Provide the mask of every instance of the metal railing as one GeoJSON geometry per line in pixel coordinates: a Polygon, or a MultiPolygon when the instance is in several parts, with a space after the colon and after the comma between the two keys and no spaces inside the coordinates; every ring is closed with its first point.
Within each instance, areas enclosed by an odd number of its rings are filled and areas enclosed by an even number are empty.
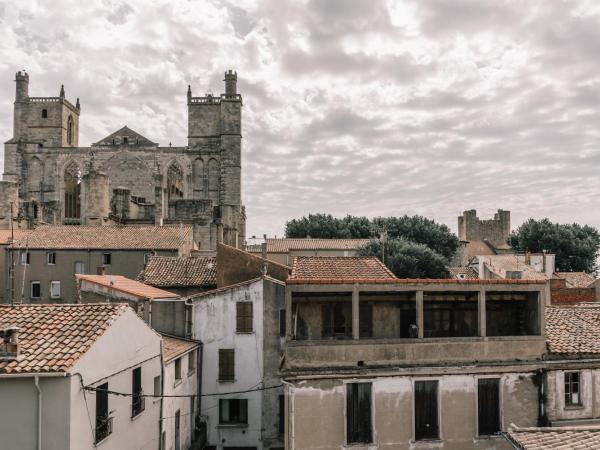
{"type": "Polygon", "coordinates": [[[96,426],[95,439],[95,444],[103,440],[111,434],[113,429],[113,417],[109,416],[97,418],[96,426]]]}

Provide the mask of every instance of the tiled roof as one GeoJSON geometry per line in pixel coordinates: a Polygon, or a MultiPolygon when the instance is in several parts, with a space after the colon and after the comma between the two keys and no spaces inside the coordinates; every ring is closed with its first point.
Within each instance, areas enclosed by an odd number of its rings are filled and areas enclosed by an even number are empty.
{"type": "Polygon", "coordinates": [[[198,342],[170,336],[164,335],[162,336],[163,354],[164,362],[168,362],[186,353],[199,346],[198,342]]]}
{"type": "Polygon", "coordinates": [[[595,450],[600,449],[600,427],[580,426],[582,427],[558,427],[536,428],[512,428],[507,432],[508,440],[512,442],[519,450],[595,450]]]}
{"type": "MultiPolygon", "coordinates": [[[[291,250],[354,250],[369,243],[370,239],[328,239],[306,238],[267,238],[266,240],[268,253],[287,253],[291,250]]],[[[246,251],[253,253],[261,253],[261,244],[253,245],[247,246],[246,251]]]]}
{"type": "Polygon", "coordinates": [[[504,278],[507,271],[520,271],[522,274],[522,279],[533,280],[546,280],[546,274],[538,272],[531,266],[521,261],[519,261],[517,255],[507,254],[502,255],[491,255],[481,256],[488,269],[493,272],[504,278]]]}
{"type": "Polygon", "coordinates": [[[0,373],[18,373],[67,372],[90,348],[94,343],[129,306],[122,304],[101,303],[97,304],[19,305],[13,307],[6,305],[0,305],[0,323],[2,327],[15,326],[19,328],[19,355],[17,360],[0,360],[0,373]]]}
{"type": "Polygon", "coordinates": [[[122,145],[122,138],[127,136],[128,140],[128,145],[137,146],[156,146],[157,144],[151,141],[147,138],[125,126],[120,129],[107,136],[99,141],[92,145],[97,146],[107,146],[114,145],[112,140],[118,140],[122,145]]]}
{"type": "Polygon", "coordinates": [[[592,275],[584,272],[555,272],[555,275],[559,278],[566,280],[566,285],[570,288],[582,288],[589,287],[591,283],[593,283],[595,279],[592,275]]]}
{"type": "Polygon", "coordinates": [[[192,239],[192,226],[164,226],[160,227],[114,226],[97,227],[81,226],[57,226],[45,225],[37,228],[19,241],[18,245],[24,248],[37,249],[129,249],[144,250],[177,249],[185,243],[190,244],[192,239]]]}
{"type": "Polygon", "coordinates": [[[85,280],[89,282],[133,295],[142,298],[156,299],[163,298],[178,298],[179,295],[145,284],[141,282],[118,275],[83,275],[79,274],[75,277],[80,280],[85,280]]]}
{"type": "Polygon", "coordinates": [[[448,269],[450,274],[453,278],[462,279],[478,279],[479,277],[478,272],[474,268],[466,266],[468,267],[451,267],[448,269]],[[465,275],[461,278],[460,275],[465,275]]]}
{"type": "MultiPolygon", "coordinates": [[[[0,245],[10,244],[12,239],[13,235],[11,230],[0,230],[0,245]]],[[[15,242],[20,239],[27,235],[31,230],[23,230],[19,229],[14,231],[14,238],[15,242]]]]}
{"type": "Polygon", "coordinates": [[[169,287],[190,287],[194,286],[210,288],[216,286],[216,257],[176,257],[152,256],[149,260],[139,278],[143,282],[152,286],[169,287]]]}
{"type": "Polygon", "coordinates": [[[573,354],[581,355],[592,354],[600,354],[600,319],[600,304],[595,303],[591,303],[574,306],[546,306],[546,337],[549,353],[566,355],[573,354]]]}
{"type": "Polygon", "coordinates": [[[393,273],[376,257],[306,257],[300,256],[293,258],[292,266],[291,279],[312,279],[312,280],[337,278],[344,279],[396,279],[393,273]]]}

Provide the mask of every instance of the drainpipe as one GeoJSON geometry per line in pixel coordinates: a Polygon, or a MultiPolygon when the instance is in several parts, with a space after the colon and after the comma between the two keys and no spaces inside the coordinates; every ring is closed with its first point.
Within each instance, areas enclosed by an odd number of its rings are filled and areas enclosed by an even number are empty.
{"type": "Polygon", "coordinates": [[[159,450],[164,450],[162,446],[162,434],[163,430],[164,410],[164,389],[165,381],[164,383],[165,364],[163,350],[163,345],[161,340],[160,349],[161,375],[160,384],[161,384],[160,389],[161,389],[160,393],[161,395],[160,399],[159,414],[160,419],[159,422],[159,450]]]}
{"type": "Polygon", "coordinates": [[[34,381],[35,385],[38,392],[38,412],[37,435],[37,450],[42,450],[42,393],[41,389],[39,385],[39,379],[38,375],[34,375],[34,381]]]}

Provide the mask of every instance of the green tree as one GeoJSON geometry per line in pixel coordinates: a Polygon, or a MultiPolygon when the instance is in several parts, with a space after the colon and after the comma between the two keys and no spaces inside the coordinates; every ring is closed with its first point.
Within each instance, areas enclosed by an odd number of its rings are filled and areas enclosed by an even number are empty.
{"type": "Polygon", "coordinates": [[[596,260],[600,244],[600,235],[597,229],[587,225],[554,223],[546,218],[541,220],[529,219],[514,231],[509,238],[509,244],[517,251],[526,252],[524,251],[539,252],[545,251],[556,254],[556,271],[584,271],[590,273],[596,270],[596,260]]]}
{"type": "Polygon", "coordinates": [[[299,219],[293,219],[287,222],[285,233],[287,238],[304,238],[308,237],[315,238],[368,238],[373,236],[372,225],[368,218],[364,217],[347,216],[341,219],[333,217],[331,214],[310,214],[299,219]]]}
{"type": "MultiPolygon", "coordinates": [[[[392,238],[385,241],[385,264],[398,278],[448,278],[447,259],[427,246],[423,244],[412,242],[405,239],[397,238],[392,238]]],[[[357,254],[360,256],[378,256],[381,260],[382,250],[382,242],[379,240],[371,240],[368,244],[358,249],[357,254]]]]}

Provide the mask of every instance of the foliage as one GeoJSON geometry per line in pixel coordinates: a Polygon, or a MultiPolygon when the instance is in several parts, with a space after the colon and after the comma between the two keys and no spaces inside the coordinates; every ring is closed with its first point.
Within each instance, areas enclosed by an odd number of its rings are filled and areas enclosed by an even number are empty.
{"type": "Polygon", "coordinates": [[[556,271],[584,271],[590,273],[596,270],[596,259],[600,245],[600,234],[596,228],[586,225],[582,226],[578,224],[562,224],[554,223],[547,218],[540,220],[529,219],[514,231],[509,238],[509,244],[517,251],[530,251],[536,253],[544,251],[556,254],[556,271]]]}

